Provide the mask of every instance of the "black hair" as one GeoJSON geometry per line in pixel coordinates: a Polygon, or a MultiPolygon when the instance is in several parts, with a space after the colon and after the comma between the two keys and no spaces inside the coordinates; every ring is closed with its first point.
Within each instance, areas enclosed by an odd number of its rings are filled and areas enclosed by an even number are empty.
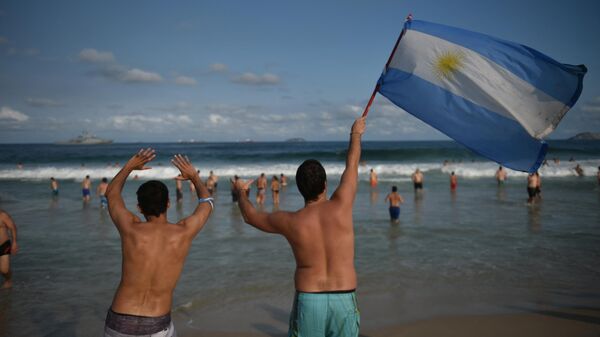
{"type": "Polygon", "coordinates": [[[103,177],[102,180],[102,182],[107,183],[105,182],[109,182],[108,181],[106,177],[103,177]]]}
{"type": "Polygon", "coordinates": [[[303,162],[298,168],[296,174],[296,183],[299,190],[306,202],[313,201],[325,190],[326,176],[325,170],[319,161],[314,159],[310,159],[303,162]]]}
{"type": "Polygon", "coordinates": [[[397,192],[397,186],[392,186],[392,192],[397,192]]]}
{"type": "Polygon", "coordinates": [[[85,175],[87,176],[85,177],[89,179],[91,177],[89,175],[85,175]]]}
{"type": "Polygon", "coordinates": [[[139,186],[137,193],[138,204],[142,212],[146,217],[151,216],[158,216],[166,212],[169,199],[169,194],[167,186],[162,182],[155,180],[151,180],[139,186]]]}

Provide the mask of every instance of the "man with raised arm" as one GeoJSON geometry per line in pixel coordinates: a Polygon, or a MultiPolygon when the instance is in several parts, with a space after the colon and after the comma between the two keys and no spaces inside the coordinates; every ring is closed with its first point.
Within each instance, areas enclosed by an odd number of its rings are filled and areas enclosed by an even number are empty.
{"type": "Polygon", "coordinates": [[[149,148],[141,150],[128,161],[110,183],[106,192],[109,213],[120,234],[122,247],[122,273],[121,280],[106,318],[104,336],[117,337],[145,335],[143,336],[166,337],[177,336],[170,315],[173,292],[180,274],[193,239],[203,227],[212,211],[213,203],[196,170],[185,156],[176,155],[171,162],[180,170],[182,178],[191,180],[196,188],[199,204],[191,215],[176,223],[168,223],[167,218],[167,210],[170,205],[168,189],[161,181],[149,181],[142,184],[137,191],[138,210],[144,215],[144,222],[126,208],[121,193],[126,180],[132,171],[150,169],[144,165],[155,158],[155,151],[149,148]]]}
{"type": "Polygon", "coordinates": [[[245,221],[258,229],[268,233],[282,234],[290,244],[296,260],[295,285],[296,291],[293,308],[290,317],[289,336],[358,336],[360,318],[355,295],[357,283],[354,261],[354,238],[352,208],[357,189],[358,167],[361,151],[361,136],[365,129],[365,118],[359,118],[353,124],[350,135],[350,143],[346,161],[346,167],[338,187],[331,197],[327,200],[327,183],[325,170],[317,160],[307,160],[297,169],[296,178],[297,186],[305,201],[305,207],[295,212],[280,211],[271,213],[257,211],[243,192],[252,182],[238,182],[239,206],[245,221]]]}

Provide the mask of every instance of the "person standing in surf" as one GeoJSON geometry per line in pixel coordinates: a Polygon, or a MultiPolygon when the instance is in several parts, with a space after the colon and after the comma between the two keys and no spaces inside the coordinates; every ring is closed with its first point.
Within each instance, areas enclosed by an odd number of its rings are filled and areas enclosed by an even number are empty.
{"type": "Polygon", "coordinates": [[[199,203],[192,214],[176,223],[170,223],[167,219],[167,210],[170,205],[168,188],[164,183],[154,180],[143,183],[137,190],[138,209],[144,216],[145,222],[127,209],[121,194],[127,178],[133,171],[150,169],[145,165],[155,158],[155,151],[149,148],[141,150],[130,159],[113,179],[107,188],[106,195],[108,199],[109,213],[120,235],[122,251],[122,273],[120,282],[106,317],[104,333],[104,337],[129,337],[138,336],[175,337],[176,333],[170,315],[174,290],[183,268],[184,263],[193,240],[204,226],[213,208],[213,201],[194,167],[186,157],[179,155],[174,156],[172,162],[181,172],[180,180],[191,180],[195,185],[199,203]]]}
{"type": "Polygon", "coordinates": [[[354,234],[352,209],[357,190],[358,180],[358,168],[361,151],[361,137],[365,129],[365,116],[356,120],[352,125],[345,169],[341,177],[340,183],[330,199],[327,198],[327,184],[326,173],[321,163],[313,159],[306,160],[298,168],[296,174],[296,184],[305,201],[304,207],[294,212],[279,211],[270,213],[257,210],[248,199],[245,192],[252,182],[239,182],[236,186],[239,197],[238,204],[245,222],[264,232],[283,235],[290,245],[296,261],[295,283],[296,293],[290,318],[288,336],[358,336],[360,316],[357,305],[355,292],[357,281],[354,263],[354,234]]]}
{"type": "Polygon", "coordinates": [[[402,197],[397,191],[397,186],[392,186],[391,192],[385,197],[384,202],[389,202],[389,208],[390,220],[394,223],[398,223],[400,214],[400,205],[405,201],[402,197]]]}

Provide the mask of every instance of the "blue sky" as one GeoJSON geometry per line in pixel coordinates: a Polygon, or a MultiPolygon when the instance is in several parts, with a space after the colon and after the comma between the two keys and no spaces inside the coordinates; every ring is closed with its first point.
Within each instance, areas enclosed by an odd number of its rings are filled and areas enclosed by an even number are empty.
{"type": "MultiPolygon", "coordinates": [[[[600,78],[595,70],[600,68],[600,1],[425,1],[170,1],[49,1],[1,0],[0,8],[0,143],[50,142],[72,138],[84,130],[118,141],[176,141],[182,139],[213,141],[236,141],[248,138],[265,141],[301,137],[311,140],[345,140],[352,120],[361,114],[408,13],[413,13],[415,18],[469,29],[528,45],[564,63],[585,65],[589,68],[581,98],[550,138],[564,138],[583,131],[600,132],[600,78]]],[[[402,140],[447,139],[441,134],[378,96],[371,111],[366,140],[402,140]]]]}

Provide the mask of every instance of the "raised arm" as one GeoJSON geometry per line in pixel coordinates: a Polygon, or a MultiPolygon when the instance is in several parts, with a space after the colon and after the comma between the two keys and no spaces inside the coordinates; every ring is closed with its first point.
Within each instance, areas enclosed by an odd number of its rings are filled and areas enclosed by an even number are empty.
{"type": "Polygon", "coordinates": [[[124,201],[121,195],[123,187],[128,176],[134,170],[145,170],[150,168],[145,166],[146,164],[155,158],[155,151],[150,148],[142,149],[129,160],[111,181],[108,186],[105,195],[108,201],[108,207],[109,213],[118,230],[120,231],[127,230],[138,218],[125,207],[124,201]]]}
{"type": "Polygon", "coordinates": [[[175,179],[185,180],[189,180],[194,184],[199,202],[193,213],[189,216],[181,220],[179,223],[188,229],[192,238],[196,236],[199,231],[203,228],[209,217],[214,206],[213,201],[209,193],[201,179],[198,172],[194,167],[187,157],[180,155],[175,155],[171,162],[181,171],[181,177],[175,179]]]}
{"type": "Polygon", "coordinates": [[[6,226],[8,230],[10,230],[12,238],[11,239],[11,254],[15,254],[18,252],[17,235],[17,229],[15,224],[13,220],[9,214],[5,212],[1,211],[0,212],[0,221],[2,221],[6,226]]]}
{"type": "Polygon", "coordinates": [[[250,180],[244,183],[240,178],[235,186],[235,191],[238,195],[238,205],[239,207],[245,222],[262,231],[269,233],[285,234],[288,222],[289,212],[280,212],[269,213],[257,210],[255,208],[249,200],[246,192],[254,180],[250,180]]]}
{"type": "Polygon", "coordinates": [[[356,194],[358,178],[358,168],[361,152],[361,137],[365,130],[365,123],[366,117],[362,117],[355,120],[351,129],[349,147],[346,160],[346,167],[342,175],[340,183],[338,187],[332,196],[331,200],[336,200],[352,204],[356,194]]]}

